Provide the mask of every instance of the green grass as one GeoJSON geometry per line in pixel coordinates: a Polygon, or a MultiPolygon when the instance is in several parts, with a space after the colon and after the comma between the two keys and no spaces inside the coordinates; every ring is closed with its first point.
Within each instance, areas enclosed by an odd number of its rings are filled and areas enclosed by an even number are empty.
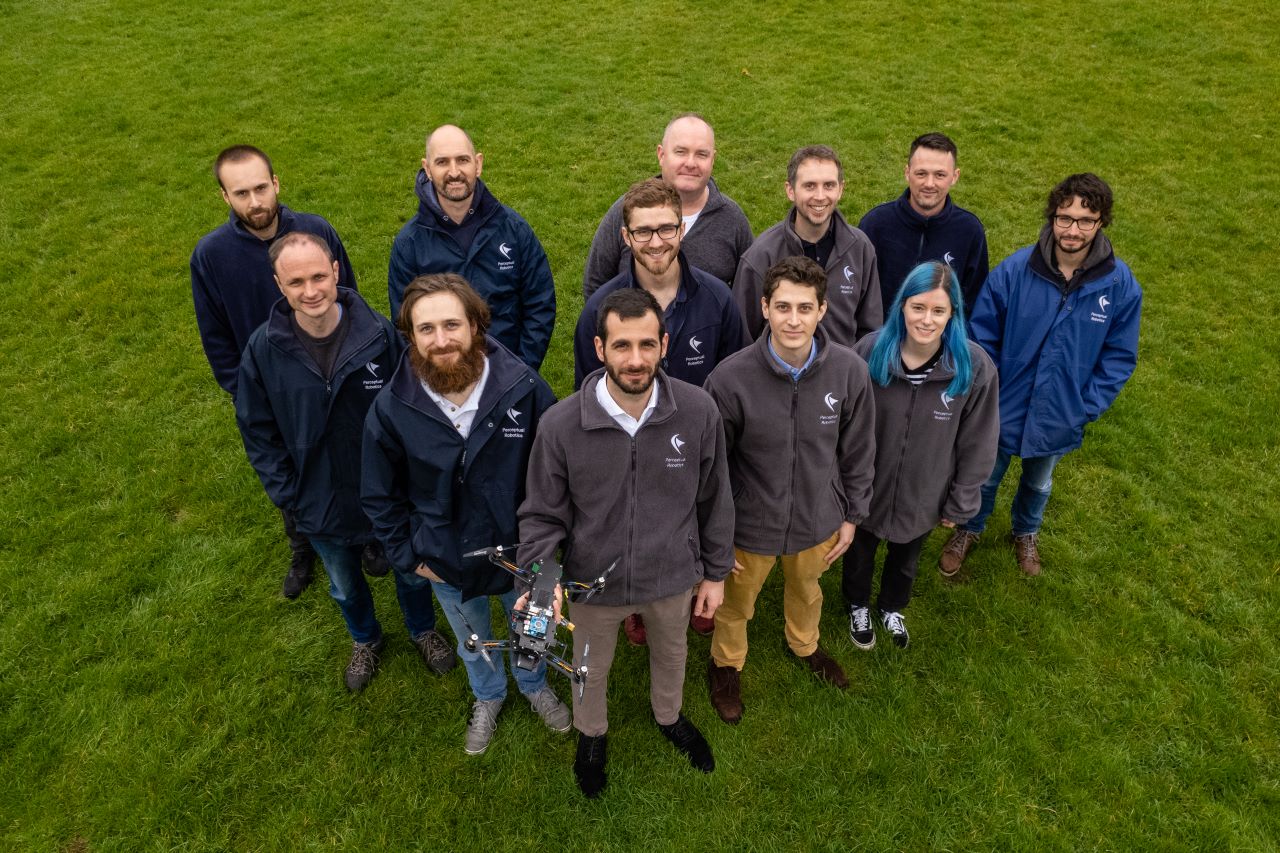
{"type": "Polygon", "coordinates": [[[459,4],[43,2],[0,1],[0,117],[0,388],[0,848],[8,850],[803,849],[1276,849],[1280,844],[1280,550],[1275,209],[1276,8],[1265,2],[838,4],[459,4]],[[708,641],[692,639],[685,709],[710,737],[719,765],[709,778],[689,771],[649,723],[644,653],[624,648],[612,673],[610,791],[601,803],[583,803],[571,780],[572,739],[548,734],[523,704],[513,700],[485,757],[462,755],[468,696],[464,675],[429,677],[404,636],[388,581],[374,586],[391,637],[384,670],[365,695],[349,697],[339,683],[349,646],[334,607],[319,588],[288,604],[277,596],[286,554],[275,516],[242,454],[229,405],[208,374],[193,322],[186,264],[194,242],[226,216],[208,165],[223,145],[249,140],[272,154],[288,205],[325,214],[343,235],[365,294],[383,310],[389,243],[416,205],[410,191],[425,132],[445,120],[469,128],[486,155],[485,181],[529,220],[546,246],[560,290],[560,314],[545,376],[567,394],[584,253],[600,216],[628,183],[655,170],[653,149],[665,120],[687,108],[706,113],[719,131],[716,178],[761,231],[782,216],[785,159],[800,144],[830,142],[845,158],[849,219],[899,192],[905,144],[925,129],[948,131],[962,149],[956,199],[985,220],[994,263],[1035,235],[1048,187],[1071,171],[1096,170],[1118,195],[1112,239],[1146,289],[1140,368],[1116,405],[1059,468],[1043,541],[1047,573],[1033,582],[1019,577],[1007,544],[1007,495],[962,587],[943,587],[932,569],[942,538],[927,546],[910,619],[913,648],[859,654],[845,636],[835,574],[827,576],[826,641],[856,682],[846,695],[815,685],[783,651],[778,583],[765,588],[743,685],[748,716],[733,730],[714,719],[701,674],[708,641]]]}

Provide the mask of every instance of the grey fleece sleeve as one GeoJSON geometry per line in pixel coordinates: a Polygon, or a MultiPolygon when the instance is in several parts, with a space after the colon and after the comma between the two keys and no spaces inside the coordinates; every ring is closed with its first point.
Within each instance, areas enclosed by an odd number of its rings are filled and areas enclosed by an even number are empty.
{"type": "Polygon", "coordinates": [[[850,371],[848,391],[843,407],[837,450],[840,475],[848,507],[845,521],[859,526],[868,516],[874,480],[875,443],[875,407],[870,377],[865,362],[858,358],[850,371]]]}
{"type": "Polygon", "coordinates": [[[725,435],[720,416],[713,406],[708,416],[701,439],[700,486],[697,501],[697,513],[699,528],[700,555],[704,577],[712,581],[722,581],[728,576],[734,565],[733,539],[735,516],[728,470],[725,435]]]}
{"type": "Polygon", "coordinates": [[[588,298],[602,285],[622,272],[622,259],[625,248],[621,235],[621,230],[623,223],[621,197],[607,211],[596,231],[591,244],[584,271],[583,286],[584,299],[588,298]]]}
{"type": "Polygon", "coordinates": [[[543,421],[540,425],[530,453],[526,478],[526,495],[518,510],[520,545],[517,554],[517,562],[521,567],[554,556],[567,535],[572,519],[572,508],[569,493],[564,449],[556,439],[555,430],[543,421]]]}
{"type": "Polygon", "coordinates": [[[955,444],[955,468],[951,485],[941,511],[941,518],[960,524],[966,522],[976,514],[980,506],[982,486],[990,476],[996,460],[1000,427],[999,414],[999,384],[997,372],[981,348],[971,345],[971,356],[974,360],[974,382],[962,411],[955,444]],[[980,357],[985,364],[976,363],[980,357]]]}

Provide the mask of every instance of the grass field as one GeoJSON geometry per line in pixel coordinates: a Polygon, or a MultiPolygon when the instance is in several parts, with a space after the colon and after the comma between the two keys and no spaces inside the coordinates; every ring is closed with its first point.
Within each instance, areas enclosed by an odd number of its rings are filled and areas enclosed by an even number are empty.
{"type": "Polygon", "coordinates": [[[1275,129],[1280,13],[1269,2],[801,4],[644,3],[163,3],[152,0],[0,0],[0,271],[0,341],[0,849],[20,851],[245,850],[903,850],[1034,849],[1269,850],[1280,848],[1280,483],[1275,129]],[[391,583],[374,584],[390,639],[382,675],[356,698],[340,687],[349,644],[333,605],[318,586],[291,604],[277,594],[287,555],[276,517],[242,454],[230,404],[208,374],[192,314],[186,261],[196,240],[226,217],[208,164],[222,146],[248,140],[272,154],[287,205],[324,214],[341,232],[370,303],[386,310],[385,272],[392,236],[413,210],[412,181],[425,131],[446,120],[468,127],[486,156],[485,182],[532,223],[549,253],[561,301],[546,377],[561,395],[572,385],[571,341],[586,250],[599,217],[629,182],[656,171],[653,148],[667,118],[689,108],[706,114],[718,130],[717,180],[761,231],[784,214],[784,161],[800,144],[830,142],[846,160],[848,218],[899,193],[906,143],[924,130],[945,130],[961,147],[957,201],[984,218],[994,263],[1035,236],[1046,191],[1068,172],[1096,170],[1117,192],[1113,241],[1146,289],[1140,367],[1116,405],[1059,468],[1043,540],[1046,574],[1028,582],[1013,564],[1004,502],[962,588],[943,587],[932,568],[942,536],[926,547],[908,651],[857,652],[844,632],[835,573],[827,577],[826,641],[856,682],[846,695],[821,688],[784,653],[778,586],[766,590],[744,679],[745,722],[731,729],[714,718],[701,674],[708,641],[692,639],[685,708],[716,749],[717,772],[697,775],[663,743],[648,718],[644,656],[625,648],[613,670],[610,791],[599,804],[580,800],[571,777],[572,738],[550,735],[522,703],[511,702],[487,755],[461,753],[469,696],[461,669],[441,680],[424,671],[396,620],[391,583]]]}

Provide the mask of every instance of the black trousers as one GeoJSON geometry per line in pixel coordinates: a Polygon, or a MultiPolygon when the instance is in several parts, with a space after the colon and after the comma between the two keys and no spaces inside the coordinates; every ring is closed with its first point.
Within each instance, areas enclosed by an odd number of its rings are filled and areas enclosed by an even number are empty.
{"type": "MultiPolygon", "coordinates": [[[[876,607],[882,611],[902,611],[910,601],[913,583],[917,573],[920,551],[931,530],[906,543],[888,542],[876,607]]],[[[876,555],[881,539],[859,527],[843,562],[842,591],[849,607],[868,606],[870,602],[876,555]]]]}

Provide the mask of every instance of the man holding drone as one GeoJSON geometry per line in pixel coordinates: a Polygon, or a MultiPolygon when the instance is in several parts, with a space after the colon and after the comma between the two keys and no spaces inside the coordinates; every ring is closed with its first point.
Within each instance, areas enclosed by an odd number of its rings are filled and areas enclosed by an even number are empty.
{"type": "MultiPolygon", "coordinates": [[[[508,687],[501,655],[490,656],[479,644],[492,639],[489,596],[497,596],[509,614],[517,600],[511,576],[476,551],[517,541],[516,510],[523,496],[527,464],[540,417],[556,401],[550,387],[539,375],[486,333],[491,314],[484,300],[459,274],[443,273],[416,277],[405,290],[397,322],[410,344],[385,392],[377,397],[364,423],[362,503],[397,574],[411,587],[430,584],[456,636],[475,701],[465,740],[466,754],[483,754],[492,738],[508,687]]],[[[528,670],[512,664],[518,689],[550,729],[566,733],[571,727],[570,711],[547,685],[544,662],[528,670]]]]}

